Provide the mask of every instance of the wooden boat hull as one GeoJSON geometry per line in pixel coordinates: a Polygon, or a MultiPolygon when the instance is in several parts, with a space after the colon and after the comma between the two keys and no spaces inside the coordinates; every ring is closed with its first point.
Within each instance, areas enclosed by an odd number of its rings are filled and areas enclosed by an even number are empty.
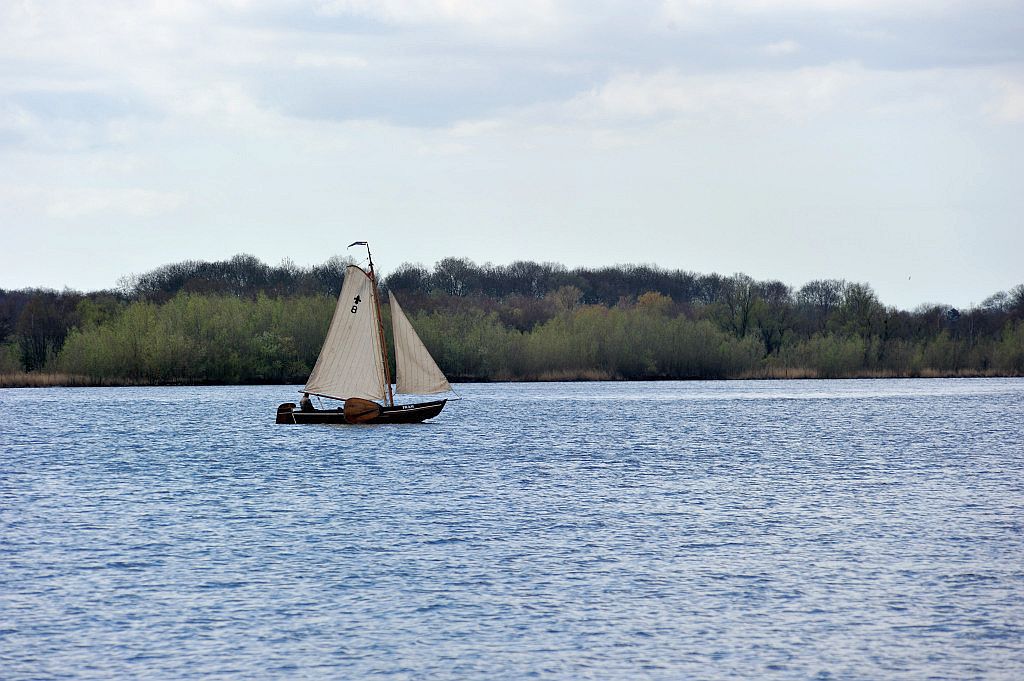
{"type": "MultiPolygon", "coordinates": [[[[438,415],[444,407],[447,399],[429,402],[380,407],[380,413],[374,418],[360,421],[360,423],[371,424],[404,423],[418,423],[438,415]]],[[[317,409],[305,411],[298,409],[294,403],[285,403],[278,406],[276,424],[349,424],[353,422],[347,420],[343,408],[332,410],[323,410],[317,409]]]]}

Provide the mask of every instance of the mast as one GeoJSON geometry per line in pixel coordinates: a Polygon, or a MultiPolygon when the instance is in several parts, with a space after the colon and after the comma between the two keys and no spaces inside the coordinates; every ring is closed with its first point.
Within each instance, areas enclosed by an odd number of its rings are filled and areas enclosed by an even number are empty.
{"type": "Polygon", "coordinates": [[[370,278],[373,288],[373,296],[377,314],[379,341],[381,345],[384,372],[386,383],[385,385],[388,398],[388,406],[394,406],[394,401],[387,348],[384,331],[381,311],[379,291],[371,252],[368,243],[364,241],[360,242],[356,241],[349,245],[349,247],[356,245],[365,245],[367,249],[370,273],[370,278]]]}

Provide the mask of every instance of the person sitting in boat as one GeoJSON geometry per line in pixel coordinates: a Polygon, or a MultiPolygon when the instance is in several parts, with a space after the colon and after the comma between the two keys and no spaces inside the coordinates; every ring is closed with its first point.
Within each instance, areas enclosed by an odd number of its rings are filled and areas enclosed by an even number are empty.
{"type": "Polygon", "coordinates": [[[303,396],[300,401],[299,405],[301,411],[305,412],[314,411],[315,409],[309,397],[309,393],[303,393],[303,396]]]}

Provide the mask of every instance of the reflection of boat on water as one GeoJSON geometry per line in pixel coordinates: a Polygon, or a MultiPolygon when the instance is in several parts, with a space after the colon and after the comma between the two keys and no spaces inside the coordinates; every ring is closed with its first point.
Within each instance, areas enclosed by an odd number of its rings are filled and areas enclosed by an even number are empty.
{"type": "Polygon", "coordinates": [[[278,406],[276,422],[280,424],[405,423],[419,422],[439,414],[448,400],[440,400],[409,404],[395,404],[393,393],[423,395],[451,391],[449,383],[419,338],[393,294],[390,302],[396,360],[396,384],[393,392],[381,317],[379,293],[372,259],[367,242],[356,242],[350,245],[367,245],[369,272],[353,264],[347,268],[339,299],[321,352],[302,392],[306,394],[344,401],[344,406],[336,409],[315,409],[306,397],[299,408],[291,402],[278,406]]]}

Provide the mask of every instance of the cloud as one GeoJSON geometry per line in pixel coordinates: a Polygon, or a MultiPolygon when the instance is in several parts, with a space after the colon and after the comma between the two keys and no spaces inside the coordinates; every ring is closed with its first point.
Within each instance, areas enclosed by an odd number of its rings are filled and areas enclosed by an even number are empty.
{"type": "Polygon", "coordinates": [[[341,54],[334,54],[322,52],[300,52],[293,57],[292,64],[299,69],[309,68],[314,69],[367,69],[370,65],[370,61],[360,56],[341,54]]]}
{"type": "Polygon", "coordinates": [[[172,211],[185,204],[186,196],[178,193],[126,187],[112,188],[82,187],[0,186],[0,199],[12,205],[43,206],[45,214],[49,217],[64,220],[74,220],[93,215],[115,216],[119,215],[136,217],[157,215],[172,211]]]}
{"type": "Polygon", "coordinates": [[[785,41],[774,42],[769,44],[764,47],[764,53],[771,57],[775,57],[789,55],[797,53],[800,49],[799,44],[792,40],[783,40],[785,41]]]}
{"type": "Polygon", "coordinates": [[[993,120],[1003,123],[1024,123],[1024,77],[996,76],[993,80],[995,94],[986,109],[993,120]]]}
{"type": "Polygon", "coordinates": [[[148,216],[169,212],[184,204],[185,198],[182,194],[133,188],[79,188],[50,194],[46,211],[52,217],[70,219],[96,214],[111,215],[148,216]]]}
{"type": "MultiPolygon", "coordinates": [[[[710,101],[737,111],[762,102],[769,112],[819,111],[853,73],[833,65],[857,63],[877,72],[959,67],[976,70],[992,60],[1021,61],[1019,41],[1006,30],[1022,12],[993,3],[854,0],[691,0],[591,2],[542,0],[479,3],[468,0],[333,0],[300,4],[280,0],[75,3],[56,0],[42,9],[33,4],[9,3],[0,8],[0,97],[40,122],[34,129],[40,143],[52,144],[53,132],[74,120],[94,131],[93,143],[107,144],[102,120],[150,118],[210,129],[261,131],[306,120],[376,120],[395,125],[427,128],[512,116],[522,110],[583,100],[609,115],[650,116],[708,108],[710,101]],[[681,37],[664,26],[672,23],[697,30],[681,37]],[[787,76],[772,75],[782,64],[791,69],[787,76]],[[622,100],[630,92],[640,98],[634,104],[622,100]],[[747,97],[739,88],[749,84],[755,91],[747,97]]],[[[1012,97],[998,116],[1012,117],[1012,97]]]]}
{"type": "Polygon", "coordinates": [[[474,0],[323,0],[317,8],[319,14],[329,16],[349,15],[369,18],[389,24],[412,25],[446,25],[481,31],[489,35],[507,38],[534,38],[564,25],[570,3],[551,0],[519,0],[515,2],[481,2],[474,0]]]}
{"type": "Polygon", "coordinates": [[[669,19],[686,21],[701,18],[748,14],[770,15],[783,13],[852,14],[864,16],[885,17],[906,15],[925,16],[943,14],[958,10],[968,10],[985,5],[999,5],[1007,3],[963,0],[714,0],[663,0],[662,11],[669,19]]]}
{"type": "Polygon", "coordinates": [[[636,120],[679,117],[713,117],[726,116],[742,118],[768,114],[790,118],[802,118],[827,110],[854,85],[865,78],[865,72],[857,64],[840,64],[788,71],[771,71],[710,75],[687,75],[672,69],[649,74],[633,73],[615,76],[603,85],[577,98],[571,105],[581,118],[601,119],[636,120]]]}

